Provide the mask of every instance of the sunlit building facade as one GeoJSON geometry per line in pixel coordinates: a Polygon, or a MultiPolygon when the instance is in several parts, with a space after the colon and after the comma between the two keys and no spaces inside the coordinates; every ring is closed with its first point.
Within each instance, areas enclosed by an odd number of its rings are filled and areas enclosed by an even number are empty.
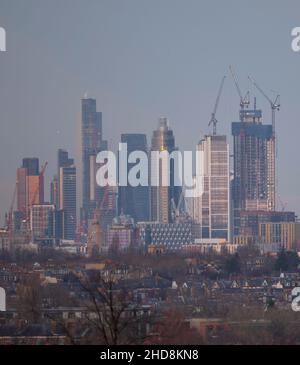
{"type": "Polygon", "coordinates": [[[229,146],[227,142],[226,136],[220,135],[206,135],[199,143],[197,147],[201,157],[199,162],[201,165],[200,171],[202,178],[202,193],[200,197],[194,197],[194,220],[199,223],[201,227],[201,238],[217,238],[230,239],[230,191],[229,158],[229,146]]]}

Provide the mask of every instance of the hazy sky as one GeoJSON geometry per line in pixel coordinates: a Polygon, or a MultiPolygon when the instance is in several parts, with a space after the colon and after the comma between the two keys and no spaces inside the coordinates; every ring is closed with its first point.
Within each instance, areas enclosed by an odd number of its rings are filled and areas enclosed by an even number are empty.
{"type": "MultiPolygon", "coordinates": [[[[0,156],[0,206],[1,220],[9,206],[14,187],[16,170],[24,156],[38,156],[42,162],[48,161],[47,179],[52,176],[56,168],[56,150],[61,147],[68,149],[76,160],[80,159],[79,144],[80,99],[85,92],[97,99],[98,110],[103,112],[104,135],[114,146],[123,132],[145,132],[148,136],[148,142],[160,116],[168,116],[178,145],[181,149],[193,149],[201,136],[209,130],[207,126],[222,76],[228,73],[228,64],[233,64],[239,76],[242,89],[250,88],[246,75],[251,74],[273,98],[275,90],[281,94],[282,109],[277,115],[279,182],[281,200],[287,203],[286,209],[300,211],[300,170],[299,166],[300,122],[299,114],[300,102],[300,54],[291,51],[291,28],[300,25],[300,0],[290,1],[252,1],[148,0],[0,0],[0,25],[7,31],[7,53],[0,52],[0,119],[1,123],[0,156]]],[[[238,97],[231,78],[227,77],[217,116],[219,131],[230,135],[230,122],[238,119],[238,97]]],[[[270,123],[270,107],[257,91],[257,107],[262,107],[266,123],[270,123]]]]}

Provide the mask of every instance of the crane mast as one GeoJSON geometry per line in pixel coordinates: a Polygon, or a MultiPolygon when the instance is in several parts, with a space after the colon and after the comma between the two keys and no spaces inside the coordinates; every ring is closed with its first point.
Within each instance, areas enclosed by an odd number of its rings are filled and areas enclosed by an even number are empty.
{"type": "MultiPolygon", "coordinates": [[[[276,167],[277,147],[276,140],[275,125],[275,121],[276,117],[275,113],[280,110],[280,95],[278,94],[274,100],[273,102],[270,98],[262,89],[257,83],[254,79],[249,76],[248,77],[248,78],[253,84],[256,88],[264,97],[269,103],[271,108],[272,128],[273,145],[274,159],[275,159],[274,164],[275,162],[274,170],[273,175],[274,173],[274,204],[276,205],[275,197],[276,192],[275,190],[276,172],[277,168],[276,167]]],[[[275,210],[275,205],[274,208],[275,210]]]]}
{"type": "Polygon", "coordinates": [[[248,77],[248,78],[253,84],[257,89],[265,98],[269,103],[271,108],[272,122],[272,129],[273,137],[275,137],[275,121],[276,117],[275,113],[280,110],[280,95],[278,94],[274,100],[273,102],[268,95],[264,92],[254,79],[249,76],[248,77]]]}
{"type": "Polygon", "coordinates": [[[224,76],[221,81],[221,82],[218,93],[217,97],[212,114],[211,113],[211,118],[208,124],[208,126],[213,125],[213,135],[216,135],[216,128],[218,121],[215,117],[219,102],[223,87],[226,76],[224,76]]]}
{"type": "MultiPolygon", "coordinates": [[[[242,94],[238,81],[237,77],[231,65],[230,64],[229,68],[239,96],[240,100],[240,107],[242,111],[249,106],[250,102],[250,95],[248,90],[244,97],[243,98],[242,94]]],[[[244,117],[244,113],[240,113],[240,120],[243,121],[244,117]]]]}

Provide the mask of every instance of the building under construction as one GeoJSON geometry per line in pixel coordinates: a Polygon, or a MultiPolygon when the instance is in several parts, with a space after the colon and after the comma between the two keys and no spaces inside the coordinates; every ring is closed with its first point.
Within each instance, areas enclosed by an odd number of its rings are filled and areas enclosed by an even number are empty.
{"type": "Polygon", "coordinates": [[[255,108],[252,110],[245,109],[240,111],[240,121],[232,123],[234,162],[233,198],[234,218],[234,234],[239,235],[240,219],[240,215],[241,211],[256,210],[271,211],[275,211],[275,135],[273,125],[264,125],[262,122],[262,111],[255,108]]]}

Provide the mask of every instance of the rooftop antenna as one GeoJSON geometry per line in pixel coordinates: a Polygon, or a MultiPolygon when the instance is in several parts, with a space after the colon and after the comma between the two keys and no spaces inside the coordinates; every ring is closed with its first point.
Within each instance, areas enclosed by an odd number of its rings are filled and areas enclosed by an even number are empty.
{"type": "Polygon", "coordinates": [[[213,125],[213,135],[216,135],[216,127],[218,122],[215,116],[218,106],[219,102],[223,87],[226,76],[223,76],[219,89],[217,97],[212,114],[211,113],[211,118],[208,124],[208,126],[213,125]]]}

